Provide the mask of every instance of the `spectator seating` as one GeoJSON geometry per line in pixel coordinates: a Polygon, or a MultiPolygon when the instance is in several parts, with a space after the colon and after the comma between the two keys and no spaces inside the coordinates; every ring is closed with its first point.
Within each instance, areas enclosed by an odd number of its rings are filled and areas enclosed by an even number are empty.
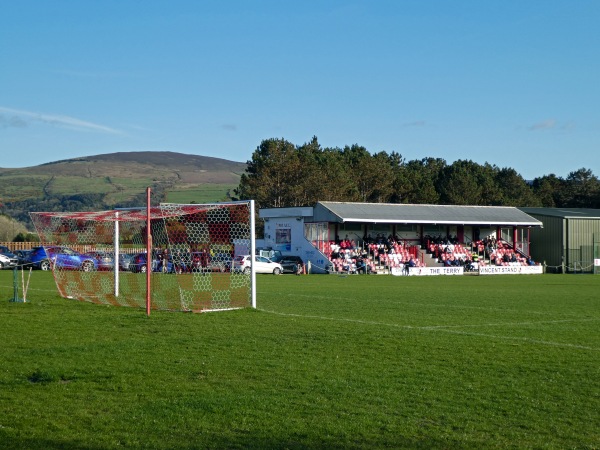
{"type": "Polygon", "coordinates": [[[333,241],[322,241],[320,242],[313,242],[313,245],[329,258],[333,266],[334,271],[340,273],[356,273],[356,260],[361,257],[368,268],[369,273],[374,273],[391,270],[393,268],[402,268],[412,257],[416,267],[422,267],[426,265],[419,258],[419,247],[407,245],[397,242],[390,242],[385,244],[379,243],[370,243],[363,247],[344,248],[333,241]]]}
{"type": "Polygon", "coordinates": [[[513,249],[511,245],[503,241],[498,241],[495,249],[489,254],[489,258],[491,263],[497,266],[528,266],[527,259],[523,255],[513,249]]]}

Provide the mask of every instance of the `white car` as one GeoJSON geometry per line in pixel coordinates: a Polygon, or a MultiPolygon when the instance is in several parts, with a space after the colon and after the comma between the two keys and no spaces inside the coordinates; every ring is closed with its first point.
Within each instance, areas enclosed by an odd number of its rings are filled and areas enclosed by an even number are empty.
{"type": "MultiPolygon", "coordinates": [[[[282,266],[278,263],[272,261],[265,257],[256,255],[254,262],[254,268],[256,273],[267,273],[277,275],[281,274],[283,270],[282,266]]],[[[251,255],[240,255],[235,257],[233,264],[233,272],[241,272],[249,274],[251,270],[251,255]]]]}

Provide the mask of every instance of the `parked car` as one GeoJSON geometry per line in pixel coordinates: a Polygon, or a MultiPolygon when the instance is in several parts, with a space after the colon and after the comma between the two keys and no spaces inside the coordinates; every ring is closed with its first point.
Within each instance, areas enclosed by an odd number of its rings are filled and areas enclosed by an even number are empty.
{"type": "Polygon", "coordinates": [[[185,265],[190,272],[227,272],[231,271],[232,261],[231,255],[227,253],[218,253],[211,256],[207,251],[198,251],[197,252],[193,252],[186,258],[181,258],[185,260],[185,265]]]}
{"type": "MultiPolygon", "coordinates": [[[[161,255],[152,253],[151,270],[155,272],[175,273],[177,271],[182,271],[181,264],[175,265],[170,255],[166,260],[161,255]]],[[[147,253],[144,252],[133,255],[129,263],[129,271],[137,273],[146,273],[147,269],[147,253]]]]}
{"type": "MultiPolygon", "coordinates": [[[[281,274],[283,271],[281,264],[272,261],[266,257],[255,255],[254,265],[255,273],[271,273],[277,275],[281,274]]],[[[233,271],[236,272],[250,273],[251,269],[251,255],[238,255],[233,262],[233,271]]]]}
{"type": "Polygon", "coordinates": [[[126,254],[122,253],[120,254],[119,255],[119,270],[124,271],[129,271],[130,269],[130,264],[132,259],[134,255],[132,254],[126,254]]]}
{"type": "Polygon", "coordinates": [[[92,271],[97,269],[97,264],[94,258],[87,256],[67,247],[57,246],[50,246],[46,247],[40,246],[32,249],[28,256],[27,263],[36,269],[47,270],[51,269],[53,263],[57,269],[69,269],[87,271],[92,271]]]}
{"type": "Polygon", "coordinates": [[[277,262],[278,262],[283,258],[283,254],[279,250],[275,250],[270,247],[266,247],[268,248],[256,248],[255,253],[257,255],[266,257],[272,261],[277,262]]]}
{"type": "Polygon", "coordinates": [[[292,256],[283,256],[281,260],[278,261],[281,265],[283,269],[283,273],[295,273],[293,274],[299,273],[299,268],[300,270],[303,268],[304,264],[303,260],[298,256],[290,255],[292,256]]]}
{"type": "Polygon", "coordinates": [[[231,271],[231,267],[232,261],[231,255],[222,253],[218,253],[213,255],[208,258],[208,270],[212,272],[227,272],[231,271]]]}
{"type": "Polygon", "coordinates": [[[2,269],[11,267],[11,259],[7,256],[3,254],[0,254],[0,270],[2,269]]]}
{"type": "Polygon", "coordinates": [[[15,250],[15,254],[17,257],[19,266],[20,265],[24,265],[28,260],[28,256],[30,252],[30,250],[15,250]]]}
{"type": "Polygon", "coordinates": [[[93,252],[88,252],[83,255],[95,259],[97,269],[101,271],[113,271],[115,266],[114,261],[114,257],[112,253],[101,251],[91,251],[93,252]]]}
{"type": "Polygon", "coordinates": [[[0,246],[0,269],[18,266],[19,262],[17,255],[10,251],[9,247],[4,246],[0,246]]]}

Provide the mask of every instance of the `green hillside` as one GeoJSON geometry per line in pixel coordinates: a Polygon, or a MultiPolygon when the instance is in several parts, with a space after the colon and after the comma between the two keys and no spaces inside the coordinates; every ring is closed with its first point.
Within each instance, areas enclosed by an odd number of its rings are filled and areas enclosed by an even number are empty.
{"type": "Polygon", "coordinates": [[[13,169],[0,169],[0,196],[1,212],[24,222],[28,222],[30,211],[100,210],[118,207],[138,206],[144,203],[147,187],[151,187],[153,194],[152,203],[165,202],[197,203],[222,201],[227,199],[238,185],[241,174],[245,171],[247,164],[216,158],[168,152],[126,152],[59,161],[32,167],[13,169]]]}

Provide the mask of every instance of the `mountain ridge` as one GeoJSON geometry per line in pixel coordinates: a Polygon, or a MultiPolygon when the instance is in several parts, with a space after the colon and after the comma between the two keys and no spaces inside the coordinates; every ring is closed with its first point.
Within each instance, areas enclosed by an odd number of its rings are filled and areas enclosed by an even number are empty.
{"type": "Polygon", "coordinates": [[[65,159],[23,168],[0,168],[0,204],[4,205],[2,212],[27,222],[29,211],[98,210],[135,204],[144,196],[147,187],[151,187],[157,201],[192,202],[210,202],[228,199],[246,169],[248,164],[219,158],[165,151],[142,151],[138,152],[120,152],[65,159]]]}

